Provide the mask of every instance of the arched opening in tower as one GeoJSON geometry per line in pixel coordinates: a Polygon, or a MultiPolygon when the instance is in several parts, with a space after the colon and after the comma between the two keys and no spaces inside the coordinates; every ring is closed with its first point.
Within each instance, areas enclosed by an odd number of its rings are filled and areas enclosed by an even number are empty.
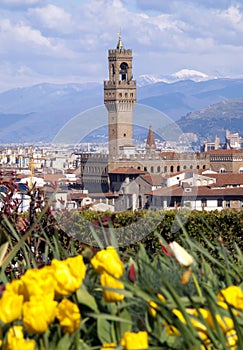
{"type": "Polygon", "coordinates": [[[128,64],[124,62],[122,64],[121,62],[119,73],[119,80],[123,80],[127,81],[127,80],[128,64]]]}

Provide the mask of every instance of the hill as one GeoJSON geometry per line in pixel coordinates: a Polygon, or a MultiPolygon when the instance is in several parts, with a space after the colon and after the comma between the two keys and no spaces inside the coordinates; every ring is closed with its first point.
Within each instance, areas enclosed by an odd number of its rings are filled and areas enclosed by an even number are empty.
{"type": "MultiPolygon", "coordinates": [[[[77,115],[85,113],[91,109],[98,106],[103,106],[103,85],[99,83],[73,84],[52,84],[44,83],[28,87],[9,90],[0,94],[0,143],[51,142],[64,125],[77,115]]],[[[168,120],[177,121],[183,126],[183,130],[191,128],[200,132],[204,132],[190,124],[188,117],[197,111],[221,102],[226,102],[232,99],[243,99],[243,79],[216,79],[196,81],[192,80],[180,80],[168,83],[157,79],[151,78],[146,80],[146,84],[139,84],[138,78],[137,97],[137,104],[149,106],[163,113],[168,116],[168,120]],[[183,124],[186,120],[188,124],[184,128],[183,124]]],[[[106,116],[92,115],[84,120],[86,130],[94,130],[94,125],[104,126],[107,122],[106,116]]],[[[218,110],[218,115],[222,121],[213,125],[219,129],[211,130],[213,135],[219,134],[223,128],[222,119],[218,110]]],[[[149,121],[156,129],[163,128],[163,122],[158,126],[159,120],[149,121]]],[[[228,128],[233,132],[238,126],[231,118],[228,128]]],[[[235,104],[229,104],[228,108],[235,108],[235,104]]],[[[232,116],[233,110],[226,115],[232,116]]],[[[145,76],[141,77],[145,82],[145,76]]],[[[210,129],[207,134],[210,136],[210,129]]],[[[145,119],[142,115],[140,119],[145,119]]]]}
{"type": "Polygon", "coordinates": [[[185,116],[181,118],[177,121],[178,126],[185,132],[193,133],[197,134],[201,142],[205,140],[214,141],[215,136],[219,136],[223,141],[225,136],[225,130],[227,129],[231,131],[231,133],[239,132],[242,137],[243,133],[243,98],[241,99],[235,99],[226,101],[212,105],[208,107],[195,112],[190,113],[185,116]]]}

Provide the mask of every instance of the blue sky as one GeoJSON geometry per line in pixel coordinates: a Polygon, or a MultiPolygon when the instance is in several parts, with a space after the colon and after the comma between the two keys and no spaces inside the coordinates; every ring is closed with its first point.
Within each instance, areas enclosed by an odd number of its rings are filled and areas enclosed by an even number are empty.
{"type": "Polygon", "coordinates": [[[116,46],[117,38],[117,32],[120,27],[125,48],[132,48],[134,57],[133,68],[135,78],[143,74],[152,74],[158,76],[171,74],[185,68],[199,71],[212,76],[243,77],[243,9],[242,0],[169,0],[27,0],[0,0],[0,92],[15,87],[27,86],[43,82],[50,82],[54,83],[102,81],[107,78],[107,50],[116,46]]]}

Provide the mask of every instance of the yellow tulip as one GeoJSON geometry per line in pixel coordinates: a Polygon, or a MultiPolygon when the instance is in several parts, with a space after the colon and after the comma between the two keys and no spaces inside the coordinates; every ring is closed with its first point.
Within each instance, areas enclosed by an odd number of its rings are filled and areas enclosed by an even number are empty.
{"type": "Polygon", "coordinates": [[[22,313],[23,300],[23,296],[9,292],[5,291],[2,296],[0,300],[0,320],[6,324],[6,323],[10,323],[20,318],[22,313]]]}
{"type": "Polygon", "coordinates": [[[24,349],[25,350],[34,350],[35,348],[35,341],[32,339],[28,340],[24,339],[23,328],[22,326],[15,326],[11,328],[10,327],[7,337],[7,341],[4,347],[4,350],[20,350],[24,349]]]}
{"type": "Polygon", "coordinates": [[[157,303],[153,301],[149,301],[148,311],[151,316],[154,317],[156,316],[157,312],[156,310],[158,307],[157,303]]]}
{"type": "Polygon", "coordinates": [[[110,246],[103,250],[100,251],[91,259],[91,263],[94,269],[100,274],[104,272],[108,273],[109,274],[116,278],[121,278],[124,273],[124,266],[122,262],[119,257],[115,248],[111,246],[110,246]]]}
{"type": "Polygon", "coordinates": [[[99,349],[101,350],[114,350],[116,347],[116,343],[105,343],[101,346],[103,347],[99,349]]]}
{"type": "Polygon", "coordinates": [[[83,258],[80,254],[75,257],[70,257],[65,260],[61,261],[54,259],[52,261],[51,266],[53,269],[56,282],[55,287],[56,292],[60,295],[66,296],[72,293],[78,289],[81,285],[85,276],[86,271],[86,267],[83,261],[83,258]]]}
{"type": "Polygon", "coordinates": [[[234,350],[238,349],[237,348],[238,337],[236,332],[235,329],[233,329],[231,330],[227,332],[226,331],[227,346],[229,346],[229,349],[234,350]]]}
{"type": "Polygon", "coordinates": [[[166,302],[166,300],[162,294],[158,293],[157,295],[161,302],[164,303],[166,302]]]}
{"type": "MultiPolygon", "coordinates": [[[[102,273],[100,277],[100,282],[103,287],[107,287],[117,289],[124,289],[124,285],[122,282],[118,281],[108,274],[106,273],[102,273]]],[[[104,289],[103,291],[103,295],[106,302],[113,302],[120,301],[124,299],[124,295],[123,295],[118,292],[117,292],[110,290],[104,289]]]]}
{"type": "Polygon", "coordinates": [[[175,241],[171,243],[170,242],[169,246],[175,257],[181,266],[187,267],[193,264],[194,260],[192,256],[181,246],[175,241]]]}
{"type": "MultiPolygon", "coordinates": [[[[199,308],[199,312],[195,309],[193,309],[187,308],[186,311],[187,313],[190,317],[190,321],[198,333],[199,336],[204,343],[205,344],[209,344],[210,342],[210,338],[209,340],[207,332],[207,328],[198,318],[199,314],[205,319],[206,323],[211,314],[208,310],[201,308],[199,308]]],[[[164,325],[165,325],[167,334],[171,336],[178,336],[181,334],[180,333],[176,327],[165,322],[164,325]]],[[[186,320],[180,310],[174,309],[173,312],[179,319],[182,323],[186,324],[186,320]]]]}
{"type": "MultiPolygon", "coordinates": [[[[240,310],[243,310],[243,292],[241,288],[237,286],[230,286],[220,291],[217,295],[217,299],[221,302],[225,302],[236,308],[240,310]]],[[[221,305],[224,307],[222,304],[221,305]]]]}
{"type": "Polygon", "coordinates": [[[57,302],[50,299],[48,295],[45,299],[45,297],[41,296],[34,296],[30,298],[30,301],[25,302],[23,308],[23,324],[27,329],[29,333],[41,333],[45,332],[50,324],[54,321],[56,313],[57,302]]]}
{"type": "MultiPolygon", "coordinates": [[[[148,301],[149,304],[148,308],[148,312],[149,312],[151,316],[155,317],[157,313],[158,305],[156,302],[148,300],[150,301],[148,301]]],[[[159,300],[163,303],[166,301],[163,295],[159,293],[158,292],[157,296],[159,300]]]]}
{"type": "Polygon", "coordinates": [[[47,266],[40,269],[30,269],[21,277],[21,281],[23,284],[23,292],[25,300],[28,301],[33,296],[44,296],[45,298],[49,297],[51,299],[55,298],[54,297],[54,291],[55,285],[54,274],[53,269],[49,266],[47,266]]]}
{"type": "Polygon", "coordinates": [[[63,299],[58,305],[57,309],[57,313],[56,315],[64,332],[65,333],[73,334],[79,327],[81,318],[79,309],[77,305],[67,299],[63,299]]]}
{"type": "Polygon", "coordinates": [[[7,283],[6,286],[5,292],[9,292],[14,294],[23,295],[23,284],[22,280],[18,279],[20,280],[14,280],[10,283],[7,283]]]}
{"type": "Polygon", "coordinates": [[[132,332],[125,332],[123,337],[121,341],[121,346],[126,350],[139,350],[148,349],[148,335],[146,331],[141,331],[136,333],[132,332]]]}
{"type": "MultiPolygon", "coordinates": [[[[216,320],[223,332],[226,333],[234,328],[234,323],[231,317],[223,316],[217,314],[215,315],[216,319],[216,320]]],[[[213,324],[212,327],[214,327],[215,328],[213,324]]]]}

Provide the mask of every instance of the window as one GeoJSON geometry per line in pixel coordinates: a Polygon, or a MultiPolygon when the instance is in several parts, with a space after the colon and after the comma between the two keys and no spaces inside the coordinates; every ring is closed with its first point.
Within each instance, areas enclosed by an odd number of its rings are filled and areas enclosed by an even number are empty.
{"type": "Polygon", "coordinates": [[[157,166],[157,172],[160,173],[160,166],[157,166]]]}
{"type": "Polygon", "coordinates": [[[167,170],[167,166],[164,166],[164,171],[166,174],[167,170]]]}
{"type": "Polygon", "coordinates": [[[173,173],[174,171],[174,167],[172,165],[170,168],[170,172],[173,173]]]}
{"type": "Polygon", "coordinates": [[[227,199],[225,202],[225,204],[226,208],[230,208],[230,200],[227,199]]]}
{"type": "Polygon", "coordinates": [[[177,166],[177,172],[181,171],[180,170],[180,166],[177,166]]]}
{"type": "Polygon", "coordinates": [[[202,198],[201,201],[201,206],[204,207],[202,208],[207,207],[207,199],[206,198],[202,198]]]}
{"type": "Polygon", "coordinates": [[[155,167],[151,166],[151,173],[154,173],[154,168],[155,167]]]}
{"type": "Polygon", "coordinates": [[[187,167],[185,164],[183,167],[184,171],[187,167]]]}
{"type": "Polygon", "coordinates": [[[220,197],[218,200],[217,198],[217,207],[222,207],[223,205],[223,201],[220,197]]]}

